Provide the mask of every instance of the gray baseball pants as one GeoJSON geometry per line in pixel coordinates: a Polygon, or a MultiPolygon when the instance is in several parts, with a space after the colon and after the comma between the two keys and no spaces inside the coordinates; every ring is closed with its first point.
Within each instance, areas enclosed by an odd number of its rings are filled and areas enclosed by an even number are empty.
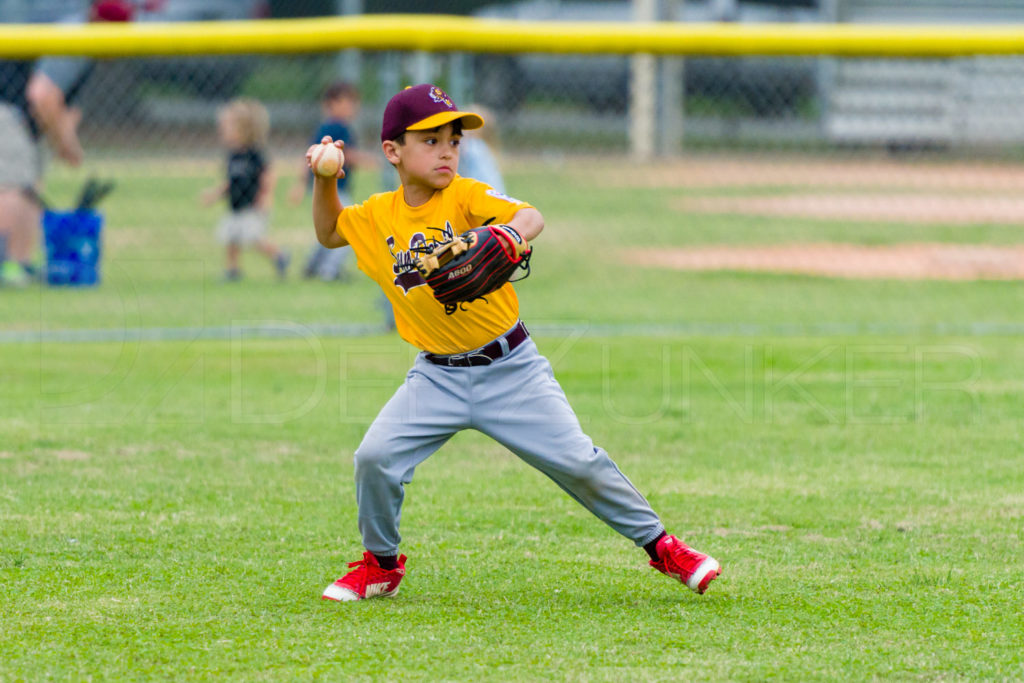
{"type": "Polygon", "coordinates": [[[527,463],[540,470],[602,521],[640,546],[658,537],[665,528],[649,504],[608,456],[583,431],[549,365],[530,338],[488,366],[450,367],[433,364],[420,354],[403,383],[375,419],[355,453],[355,474],[359,526],[365,548],[376,555],[396,555],[400,541],[399,527],[405,484],[411,482],[415,468],[460,430],[473,428],[495,439],[527,463]]]}

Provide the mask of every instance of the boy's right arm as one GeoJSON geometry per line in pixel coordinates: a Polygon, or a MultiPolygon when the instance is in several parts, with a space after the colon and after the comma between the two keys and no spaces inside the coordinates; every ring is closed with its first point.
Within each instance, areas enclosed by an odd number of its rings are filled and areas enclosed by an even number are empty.
{"type": "MultiPolygon", "coordinates": [[[[314,226],[319,243],[328,248],[345,247],[348,243],[337,230],[337,220],[343,209],[342,205],[337,192],[337,178],[325,178],[313,173],[312,200],[312,210],[314,226]]],[[[316,144],[307,149],[306,158],[307,166],[311,166],[311,157],[316,144]]],[[[332,142],[329,137],[324,137],[322,144],[328,144],[332,142]]],[[[339,176],[344,172],[339,168],[339,176]]]]}
{"type": "Polygon", "coordinates": [[[312,204],[313,220],[318,241],[326,248],[336,248],[349,244],[336,229],[338,217],[343,209],[337,191],[336,180],[323,178],[316,176],[314,180],[312,192],[312,204]]]}

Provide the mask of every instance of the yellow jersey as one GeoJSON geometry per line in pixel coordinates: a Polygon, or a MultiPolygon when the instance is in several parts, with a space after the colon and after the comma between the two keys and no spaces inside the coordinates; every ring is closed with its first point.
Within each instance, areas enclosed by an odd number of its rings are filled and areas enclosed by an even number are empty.
{"type": "Polygon", "coordinates": [[[405,203],[403,189],[373,195],[361,204],[345,207],[337,219],[336,231],[353,247],[359,268],[379,285],[393,306],[397,331],[403,339],[421,350],[443,355],[466,352],[478,348],[498,337],[514,326],[519,317],[518,299],[511,284],[506,284],[482,300],[464,304],[454,314],[446,315],[444,305],[437,301],[421,275],[411,266],[416,255],[411,248],[460,235],[464,231],[490,223],[507,223],[520,209],[533,208],[530,204],[510,197],[477,180],[456,176],[448,186],[438,191],[424,205],[413,207],[405,203]]]}

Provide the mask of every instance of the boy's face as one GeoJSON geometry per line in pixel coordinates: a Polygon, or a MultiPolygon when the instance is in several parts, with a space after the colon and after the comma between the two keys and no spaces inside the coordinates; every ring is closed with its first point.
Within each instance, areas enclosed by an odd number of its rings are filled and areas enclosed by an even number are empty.
{"type": "Polygon", "coordinates": [[[458,170],[459,158],[459,147],[462,137],[461,128],[457,129],[451,122],[436,129],[424,131],[406,131],[405,136],[405,144],[399,145],[393,141],[384,142],[384,151],[389,161],[397,166],[404,184],[417,184],[436,189],[442,189],[452,182],[458,170]]]}

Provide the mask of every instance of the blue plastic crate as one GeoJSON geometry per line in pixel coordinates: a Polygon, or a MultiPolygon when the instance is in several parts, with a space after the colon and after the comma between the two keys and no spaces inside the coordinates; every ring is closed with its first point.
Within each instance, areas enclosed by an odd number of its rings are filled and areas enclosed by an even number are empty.
{"type": "Polygon", "coordinates": [[[102,214],[89,210],[67,211],[48,211],[43,214],[43,228],[47,260],[46,279],[48,284],[60,286],[94,286],[100,282],[101,245],[100,240],[103,222],[102,214]]]}

